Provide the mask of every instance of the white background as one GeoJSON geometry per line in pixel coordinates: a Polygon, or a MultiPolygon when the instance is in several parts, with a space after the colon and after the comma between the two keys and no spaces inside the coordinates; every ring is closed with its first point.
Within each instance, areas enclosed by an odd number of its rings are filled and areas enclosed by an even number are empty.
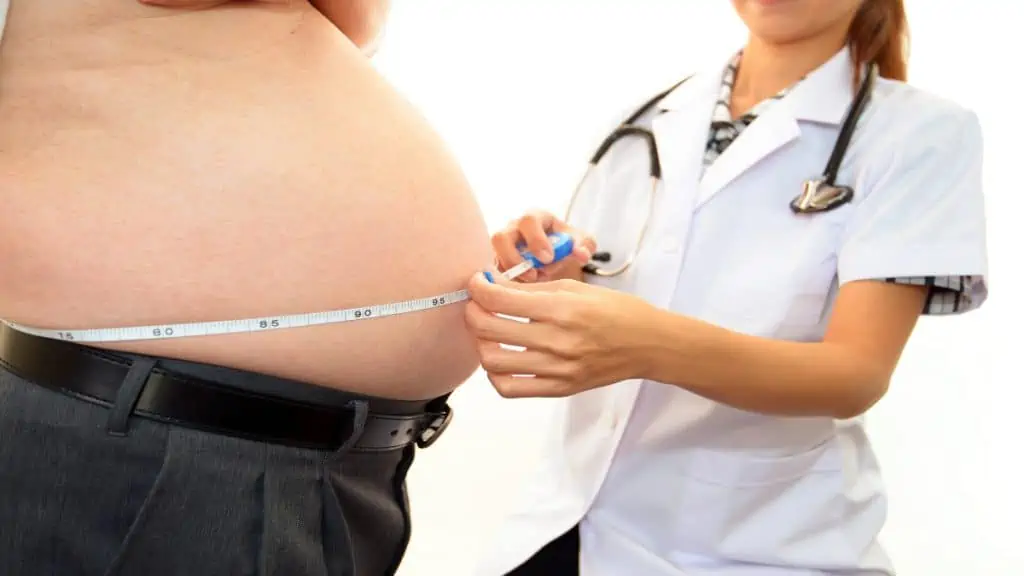
{"type": "MultiPolygon", "coordinates": [[[[991,299],[981,311],[960,318],[923,319],[903,359],[890,394],[868,416],[890,489],[891,513],[884,537],[902,576],[1007,576],[1024,574],[1022,471],[1021,360],[1020,333],[1024,320],[1015,296],[1023,288],[1019,260],[1024,238],[1020,216],[1021,94],[1002,79],[1019,74],[1019,39],[1024,4],[1010,0],[907,0],[912,32],[911,82],[977,110],[985,127],[987,202],[990,226],[991,299]]],[[[743,42],[745,32],[726,0],[397,0],[376,64],[436,127],[463,164],[493,231],[529,207],[562,208],[599,132],[623,109],[677,79],[706,58],[724,59],[743,42]]],[[[456,421],[442,442],[421,453],[409,479],[415,528],[402,576],[467,576],[530,472],[550,411],[548,401],[503,401],[478,374],[455,395],[456,421]]]]}

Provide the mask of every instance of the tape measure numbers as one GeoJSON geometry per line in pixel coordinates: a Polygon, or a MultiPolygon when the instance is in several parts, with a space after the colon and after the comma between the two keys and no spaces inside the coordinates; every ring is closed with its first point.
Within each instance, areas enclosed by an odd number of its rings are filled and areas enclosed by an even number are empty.
{"type": "MultiPolygon", "coordinates": [[[[398,302],[330,311],[293,315],[271,316],[237,320],[91,329],[45,329],[26,326],[4,320],[0,321],[14,330],[39,337],[83,343],[118,342],[179,338],[256,332],[367,320],[435,309],[468,300],[468,293],[465,289],[427,297],[398,302]]],[[[533,268],[544,265],[527,251],[521,250],[524,262],[501,274],[506,278],[512,279],[533,268]]],[[[572,253],[572,238],[564,234],[552,234],[550,238],[555,248],[555,262],[572,253]]],[[[488,279],[493,280],[488,272],[488,279]]]]}
{"type": "Polygon", "coordinates": [[[226,321],[204,322],[77,330],[58,330],[34,328],[0,320],[13,329],[36,336],[83,343],[114,342],[179,338],[244,333],[332,324],[392,316],[437,308],[466,300],[469,296],[464,289],[431,297],[371,306],[305,314],[276,316],[226,321]]]}

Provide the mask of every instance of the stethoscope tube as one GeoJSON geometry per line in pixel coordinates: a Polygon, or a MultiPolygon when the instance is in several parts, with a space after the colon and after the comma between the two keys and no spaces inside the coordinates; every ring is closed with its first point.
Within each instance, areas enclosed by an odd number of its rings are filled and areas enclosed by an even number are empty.
{"type": "MultiPolygon", "coordinates": [[[[654,96],[637,109],[605,138],[590,159],[587,172],[580,181],[570,199],[565,218],[568,222],[579,195],[590,173],[595,170],[614,144],[624,138],[632,136],[640,137],[647,146],[651,187],[649,211],[631,255],[620,266],[609,270],[599,267],[596,263],[608,263],[613,259],[608,251],[597,252],[583,268],[584,273],[604,277],[618,276],[630,267],[642,246],[650,220],[653,216],[655,194],[661,182],[662,171],[656,138],[652,131],[635,123],[665,97],[693,76],[689,76],[654,96]]],[[[803,191],[790,204],[793,211],[802,214],[818,213],[831,210],[851,201],[853,197],[853,190],[849,187],[836,185],[835,181],[853,136],[857,124],[872,93],[878,67],[873,63],[868,66],[867,73],[843,119],[837,139],[820,179],[806,181],[803,191]]]]}
{"type": "Polygon", "coordinates": [[[647,145],[650,170],[650,177],[660,180],[662,175],[662,170],[655,137],[651,131],[639,126],[624,124],[616,128],[601,144],[591,160],[590,164],[595,167],[617,141],[622,138],[630,136],[636,136],[642,138],[647,145]]]}
{"type": "Polygon", "coordinates": [[[872,63],[868,66],[868,70],[851,106],[848,110],[842,122],[839,134],[822,175],[822,180],[830,186],[834,186],[840,168],[854,133],[857,124],[873,91],[876,76],[878,72],[876,64],[872,63]]]}

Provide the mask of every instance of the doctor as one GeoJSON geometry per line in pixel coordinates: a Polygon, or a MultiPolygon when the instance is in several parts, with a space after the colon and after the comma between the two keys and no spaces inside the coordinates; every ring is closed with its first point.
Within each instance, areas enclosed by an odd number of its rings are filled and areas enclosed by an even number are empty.
{"type": "Polygon", "coordinates": [[[537,255],[547,247],[545,231],[569,231],[578,239],[575,257],[527,277],[527,283],[473,279],[467,321],[479,340],[482,363],[497,390],[506,397],[567,397],[527,503],[510,518],[477,573],[481,576],[719,576],[892,575],[896,572],[876,539],[886,517],[886,499],[876,458],[866,435],[863,414],[884,395],[898,360],[920,314],[957,314],[977,308],[986,299],[986,244],[981,178],[982,134],[974,113],[905,84],[905,18],[901,0],[732,0],[750,33],[747,45],[729,62],[695,75],[651,103],[592,165],[564,221],[545,213],[526,215],[492,238],[500,270],[520,262],[515,245],[524,241],[537,255]]]}

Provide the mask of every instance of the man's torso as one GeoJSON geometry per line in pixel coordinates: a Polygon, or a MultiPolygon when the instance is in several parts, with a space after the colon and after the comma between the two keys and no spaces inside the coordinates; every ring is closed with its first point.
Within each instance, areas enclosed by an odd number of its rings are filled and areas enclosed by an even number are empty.
{"type": "MultiPolygon", "coordinates": [[[[14,0],[0,53],[0,246],[0,318],[38,327],[88,328],[219,320],[320,311],[409,299],[462,288],[468,276],[490,261],[485,228],[466,181],[434,132],[327,20],[309,6],[271,7],[248,3],[210,11],[161,11],[122,0],[34,2],[14,0]]],[[[384,397],[423,398],[447,392],[467,377],[477,365],[473,342],[464,330],[461,304],[414,314],[340,325],[123,345],[128,350],[233,366],[384,397]]]]}

